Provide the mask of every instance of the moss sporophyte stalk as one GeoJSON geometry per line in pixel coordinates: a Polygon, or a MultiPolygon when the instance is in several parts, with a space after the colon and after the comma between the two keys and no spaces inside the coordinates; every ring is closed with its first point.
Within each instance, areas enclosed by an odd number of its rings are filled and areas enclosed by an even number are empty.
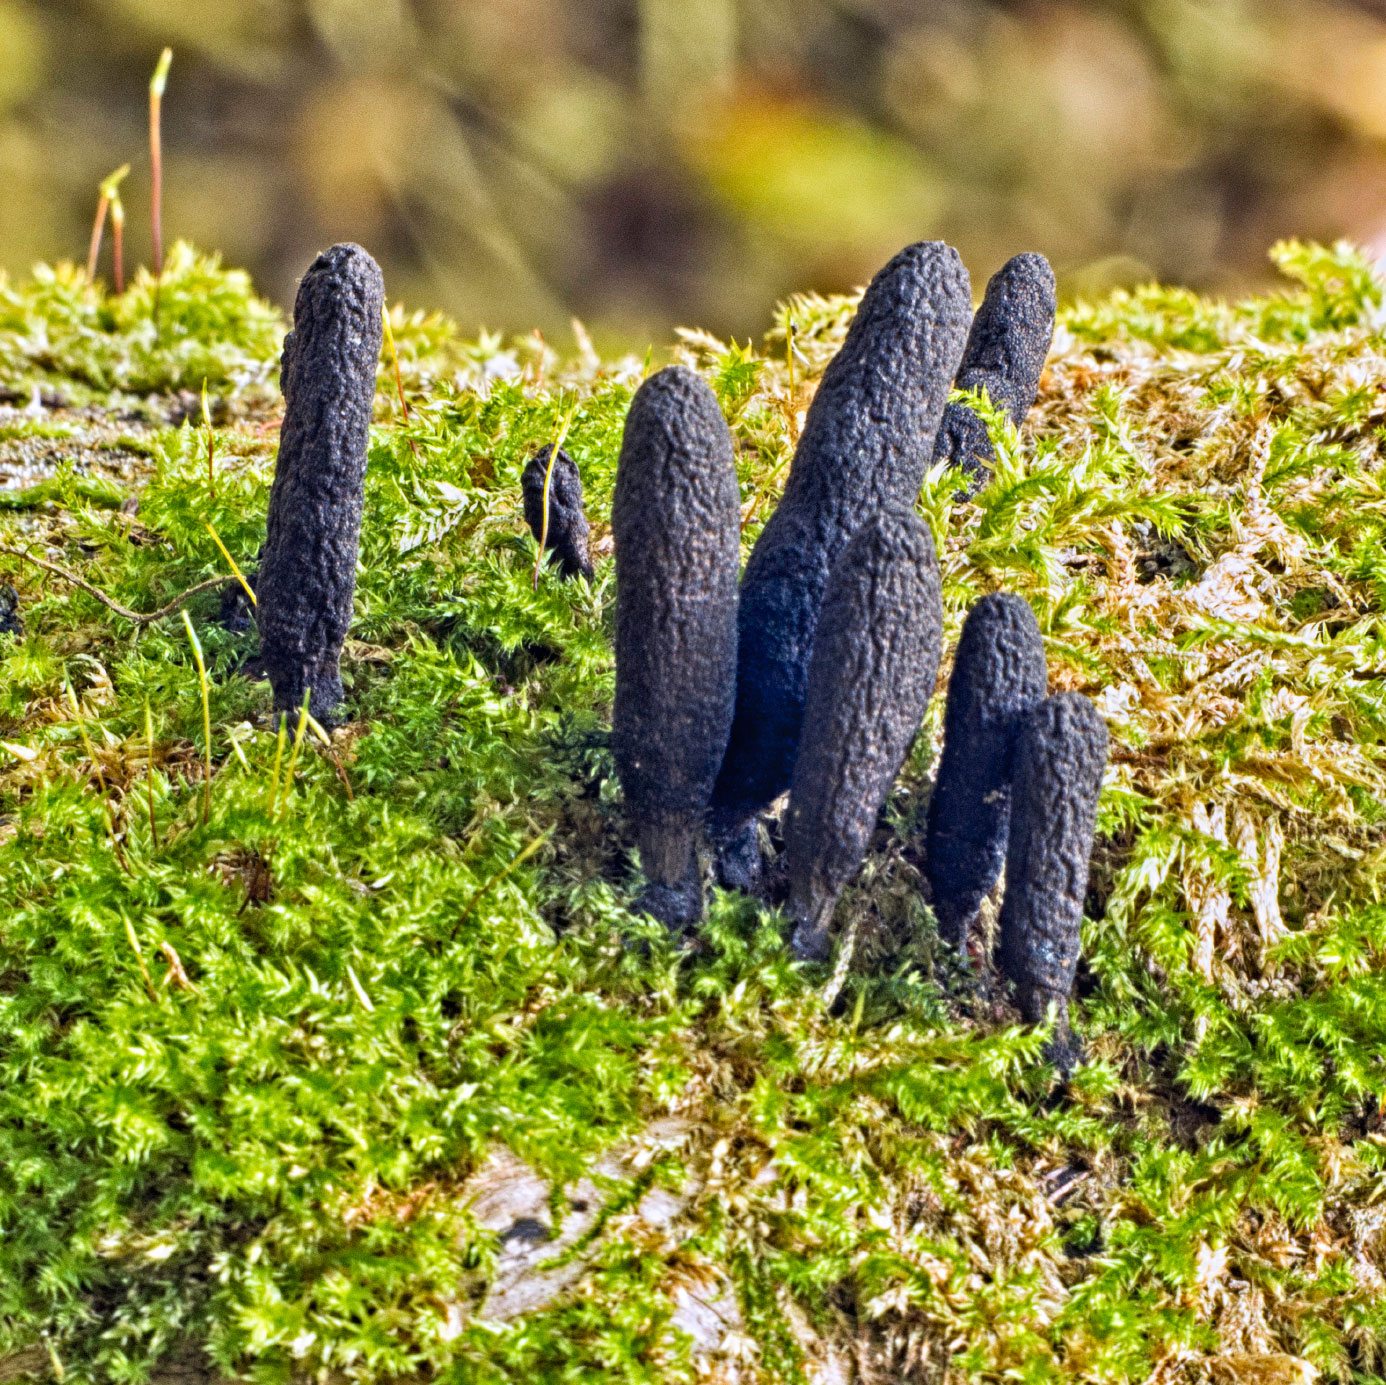
{"type": "MultiPolygon", "coordinates": [[[[80,1382],[143,1379],[801,1381],[855,1361],[883,1380],[1371,1380],[1386,1352],[1386,1240],[1379,1234],[1386,1062],[1386,912],[1379,903],[1386,782],[1381,473],[1382,290],[1367,259],[1349,247],[1278,246],[1281,288],[1236,304],[1155,286],[1061,307],[1031,409],[968,373],[970,292],[944,248],[908,252],[900,366],[922,393],[878,413],[914,494],[857,508],[812,608],[826,640],[835,609],[942,613],[932,698],[927,620],[808,649],[788,792],[815,811],[792,823],[775,797],[749,814],[756,895],[715,887],[701,807],[730,715],[725,669],[749,656],[736,579],[805,458],[861,416],[835,367],[860,299],[798,295],[762,346],[691,332],[655,359],[562,355],[541,338],[475,338],[435,314],[393,311],[403,394],[364,334],[338,396],[288,391],[288,407],[354,397],[353,452],[331,428],[277,454],[284,316],[217,259],[170,244],[161,281],[134,270],[121,297],[69,265],[0,283],[0,1376],[80,1382]],[[236,567],[258,594],[276,464],[296,473],[319,435],[360,503],[351,581],[301,588],[331,616],[342,725],[320,738],[300,698],[278,713],[236,567]],[[583,487],[592,575],[571,581],[525,526],[523,471],[560,437],[583,487]],[[665,718],[642,728],[613,704],[670,649],[670,668],[708,673],[658,684],[665,718]],[[828,924],[837,965],[796,961],[789,946],[802,906],[828,924]],[[986,446],[939,450],[948,385],[986,430],[986,446]],[[836,730],[877,698],[888,718],[870,752],[845,754],[836,730]],[[917,559],[872,590],[867,520],[917,559]],[[649,746],[687,776],[643,783],[626,769],[649,746]],[[676,931],[641,912],[664,884],[680,899],[676,931]],[[216,621],[226,590],[245,603],[242,629],[216,621]],[[659,582],[699,552],[698,580],[659,582]],[[809,842],[836,864],[816,879],[809,842]],[[890,674],[869,687],[846,662],[890,674]]],[[[322,532],[342,536],[341,508],[309,495],[322,532]]],[[[1004,334],[992,364],[1035,357],[1004,334]]],[[[381,305],[361,299],[360,331],[378,330],[381,305]]]]}

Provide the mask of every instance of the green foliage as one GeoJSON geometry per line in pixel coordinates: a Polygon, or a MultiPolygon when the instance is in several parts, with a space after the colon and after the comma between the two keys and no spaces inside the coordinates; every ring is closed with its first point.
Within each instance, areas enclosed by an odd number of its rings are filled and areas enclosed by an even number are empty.
{"type": "MultiPolygon", "coordinates": [[[[1366,1379],[1386,1354],[1386,1246],[1372,1200],[1386,1166],[1386,910],[1379,904],[1386,802],[1384,503],[1373,376],[1380,289],[1352,253],[1287,245],[1276,256],[1301,287],[1235,309],[1164,289],[1069,312],[1038,411],[1021,435],[988,409],[998,466],[975,502],[956,504],[957,474],[932,471],[919,502],[939,541],[950,636],[977,595],[1004,585],[1035,605],[1057,683],[1097,695],[1113,729],[1077,1014],[1092,1059],[1065,1094],[1051,1091],[1039,1032],[1016,1026],[1002,1003],[935,977],[933,931],[912,856],[934,745],[913,754],[848,909],[862,928],[839,1002],[824,1008],[825,969],[790,964],[778,913],[716,893],[700,948],[679,951],[623,907],[637,881],[609,756],[611,566],[588,586],[540,569],[519,512],[519,472],[568,417],[601,555],[624,414],[642,366],[558,363],[539,343],[463,342],[441,318],[395,318],[411,413],[404,425],[385,372],[371,447],[356,616],[343,671],[355,720],[324,744],[281,747],[246,663],[254,642],[216,625],[214,593],[190,607],[211,675],[211,812],[203,821],[202,694],[181,621],[134,629],[91,596],[0,554],[0,577],[21,590],[27,633],[0,646],[0,1352],[72,1381],[143,1380],[165,1359],[187,1355],[248,1378],[688,1381],[703,1369],[677,1314],[685,1289],[721,1296],[741,1325],[743,1379],[800,1380],[831,1345],[866,1349],[886,1378],[1136,1381],[1229,1354],[1366,1379]],[[550,1181],[559,1212],[584,1176],[602,1183],[602,1213],[568,1254],[573,1280],[544,1307],[503,1323],[479,1315],[502,1249],[472,1213],[478,1171],[502,1147],[550,1181]],[[669,1118],[687,1138],[620,1176],[595,1173],[602,1159],[669,1118]],[[680,1210],[657,1235],[636,1212],[649,1191],[677,1192],[680,1210]]],[[[121,604],[147,611],[226,568],[208,522],[243,570],[254,570],[272,468],[272,442],[251,422],[281,329],[238,276],[181,251],[164,287],[162,340],[149,335],[143,280],[114,303],[63,269],[1,292],[7,369],[16,390],[174,390],[207,375],[232,406],[208,483],[205,430],[158,424],[121,443],[144,459],[137,518],[113,512],[114,489],[70,468],[41,481],[0,516],[7,545],[36,542],[121,604]]],[[[795,298],[763,352],[688,332],[680,351],[714,383],[736,434],[749,543],[774,502],[808,393],[851,316],[848,300],[795,298]]]]}
{"type": "Polygon", "coordinates": [[[17,288],[0,275],[0,389],[22,392],[36,385],[74,403],[106,399],[113,390],[134,395],[196,388],[239,389],[273,380],[283,323],[277,310],[256,296],[244,271],[222,269],[218,257],[201,256],[181,241],[171,248],[165,261],[157,329],[152,316],[155,280],[147,270],[140,270],[123,295],[108,297],[74,265],[38,266],[31,281],[17,288]]]}

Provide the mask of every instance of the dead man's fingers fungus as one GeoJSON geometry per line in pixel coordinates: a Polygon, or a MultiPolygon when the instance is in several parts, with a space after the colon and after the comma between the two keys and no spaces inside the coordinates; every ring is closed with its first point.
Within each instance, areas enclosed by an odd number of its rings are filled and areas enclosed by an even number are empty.
{"type": "Polygon", "coordinates": [[[792,948],[802,960],[823,960],[830,950],[829,925],[840,891],[858,871],[881,808],[914,739],[935,684],[941,651],[942,615],[938,566],[931,532],[912,511],[893,508],[867,521],[852,539],[833,570],[826,590],[811,662],[800,749],[794,769],[786,827],[786,851],[790,884],[789,911],[796,924],[792,948]]]}
{"type": "Polygon", "coordinates": [[[382,332],[383,279],[377,263],[363,248],[341,243],[320,254],[301,280],[295,302],[293,329],[284,343],[280,380],[286,404],[256,591],[261,657],[272,686],[276,713],[294,713],[311,687],[310,711],[320,722],[333,722],[343,697],[338,664],[352,614],[368,440],[382,332]]]}
{"type": "Polygon", "coordinates": [[[560,449],[550,468],[553,447],[545,446],[529,459],[521,476],[525,519],[536,540],[556,556],[560,572],[564,578],[582,577],[589,579],[594,575],[589,545],[589,525],[585,514],[583,488],[578,467],[568,453],[560,449]]]}
{"type": "Polygon", "coordinates": [[[1061,693],[1045,700],[1024,719],[1016,744],[1005,894],[1001,911],[999,958],[1002,972],[1015,985],[1020,1009],[1028,1022],[1042,1023],[1053,1006],[1055,1027],[1048,1055],[1065,1074],[1081,1059],[1081,1048],[1069,1029],[1068,1006],[1079,956],[1080,928],[1088,883],[1098,798],[1108,754],[1108,729],[1091,701],[1078,693],[1061,693]]]}
{"type": "Polygon", "coordinates": [[[627,417],[619,461],[612,516],[616,575],[616,681],[612,745],[629,817],[634,825],[648,887],[638,906],[676,930],[687,928],[701,916],[702,890],[697,848],[714,780],[725,750],[735,701],[740,500],[729,430],[710,387],[690,369],[674,365],[650,377],[637,391],[627,417]]]}
{"type": "Polygon", "coordinates": [[[1044,699],[1048,682],[1042,636],[1028,602],[1016,595],[996,592],[979,600],[965,619],[947,692],[942,753],[926,820],[925,867],[942,938],[962,951],[981,904],[998,879],[1005,860],[1010,809],[1013,751],[1021,719],[1044,699]]]}
{"type": "Polygon", "coordinates": [[[758,813],[789,787],[798,747],[814,639],[829,574],[862,520],[888,507],[912,507],[933,451],[934,438],[963,349],[971,316],[970,283],[956,250],[931,241],[908,246],[878,273],[866,290],[841,349],[828,366],[810,408],[782,499],[756,542],[742,581],[736,711],[727,753],[714,790],[712,829],[727,861],[736,863],[722,878],[744,875],[755,851],[746,842],[758,813]]]}
{"type": "MultiPolygon", "coordinates": [[[[993,405],[1019,427],[1035,400],[1043,367],[1052,342],[1056,308],[1054,272],[1043,255],[1028,252],[1012,258],[991,279],[972,325],[956,381],[958,389],[984,389],[993,405]]],[[[984,482],[995,456],[985,423],[971,407],[962,403],[948,404],[935,442],[934,459],[961,465],[971,474],[973,489],[984,482]]]]}

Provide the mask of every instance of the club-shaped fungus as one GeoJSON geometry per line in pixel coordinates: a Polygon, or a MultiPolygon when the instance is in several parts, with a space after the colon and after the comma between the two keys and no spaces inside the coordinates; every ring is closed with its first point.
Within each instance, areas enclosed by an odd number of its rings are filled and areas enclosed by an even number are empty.
{"type": "Polygon", "coordinates": [[[981,904],[1000,876],[1006,853],[1013,749],[1021,719],[1046,696],[1047,670],[1041,633],[1028,603],[1016,594],[994,593],[979,600],[965,619],[947,692],[943,747],[926,821],[925,866],[941,937],[961,951],[981,904]]]}
{"type": "Polygon", "coordinates": [[[340,243],[319,255],[302,279],[295,301],[293,330],[286,339],[281,364],[281,384],[286,404],[256,591],[262,662],[272,685],[275,713],[293,713],[311,688],[310,711],[321,723],[333,722],[344,695],[338,665],[352,612],[368,440],[382,332],[383,280],[377,263],[362,247],[340,243]]]}
{"type": "Polygon", "coordinates": [[[796,924],[792,948],[801,959],[822,960],[829,954],[829,926],[840,891],[857,872],[884,801],[914,739],[935,684],[941,651],[942,615],[938,566],[931,533],[913,511],[888,510],[863,524],[846,548],[828,580],[811,663],[800,748],[795,764],[786,823],[786,851],[790,889],[789,911],[796,924]]]}
{"type": "Polygon", "coordinates": [[[1048,1056],[1065,1075],[1081,1060],[1081,1047],[1069,1028],[1068,1005],[1075,978],[1098,799],[1108,753],[1108,730],[1092,702],[1078,693],[1062,693],[1046,699],[1024,719],[1016,742],[1005,894],[1001,910],[999,960],[1002,973],[1014,984],[1021,1012],[1029,1023],[1043,1022],[1052,1009],[1055,1023],[1048,1056]]]}
{"type": "Polygon", "coordinates": [[[629,819],[633,824],[648,885],[637,906],[675,930],[687,929],[702,915],[702,883],[697,848],[713,784],[726,747],[735,700],[740,501],[729,431],[710,387],[690,369],[673,365],[648,378],[636,393],[627,416],[616,481],[612,517],[617,586],[613,747],[629,819]]]}
{"type": "MultiPolygon", "coordinates": [[[[1052,342],[1056,307],[1055,279],[1047,258],[1035,252],[1012,257],[989,281],[983,301],[973,321],[956,381],[958,389],[984,389],[993,405],[1018,427],[1034,403],[1042,371],[1052,342]]],[[[948,404],[935,442],[934,457],[963,467],[970,473],[972,491],[985,480],[995,456],[985,423],[973,408],[963,403],[948,404]]]]}
{"type": "Polygon", "coordinates": [[[719,847],[719,875],[724,883],[750,888],[760,856],[754,840],[757,814],[788,788],[798,748],[812,649],[828,575],[863,520],[888,507],[912,506],[933,451],[935,435],[964,346],[971,315],[970,284],[957,252],[939,241],[908,246],[878,273],[864,294],[843,345],[827,368],[810,408],[782,499],[754,546],[741,586],[736,711],[727,753],[714,789],[712,830],[719,847]]]}

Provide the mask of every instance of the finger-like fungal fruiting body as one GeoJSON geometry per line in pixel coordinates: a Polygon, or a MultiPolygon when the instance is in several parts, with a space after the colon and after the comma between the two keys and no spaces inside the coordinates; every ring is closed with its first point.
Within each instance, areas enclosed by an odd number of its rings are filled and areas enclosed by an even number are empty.
{"type": "Polygon", "coordinates": [[[23,625],[19,610],[19,595],[13,586],[6,584],[0,584],[0,635],[22,635],[23,625]]]}
{"type": "Polygon", "coordinates": [[[942,752],[926,821],[925,866],[941,937],[961,951],[982,902],[998,879],[1006,857],[1014,744],[1022,719],[1044,699],[1048,679],[1041,632],[1027,601],[1013,594],[995,593],[978,600],[964,622],[947,694],[942,752]]]}
{"type": "Polygon", "coordinates": [[[561,448],[549,471],[553,448],[547,445],[532,456],[524,468],[522,480],[525,519],[536,540],[556,555],[560,572],[566,578],[581,577],[589,579],[594,575],[589,546],[589,525],[584,511],[582,483],[577,465],[561,448]],[[548,483],[547,525],[545,521],[545,477],[548,483]]]}
{"type": "Polygon", "coordinates": [[[1109,732],[1091,700],[1073,692],[1049,697],[1024,719],[1016,744],[1005,894],[1001,910],[999,960],[1002,972],[1015,985],[1020,1008],[1027,1021],[1039,1024],[1055,1006],[1055,1028],[1048,1053],[1065,1074],[1081,1059],[1081,1048],[1069,1029],[1067,1008],[1075,977],[1099,793],[1107,758],[1109,732]]]}
{"type": "Polygon", "coordinates": [[[842,347],[827,368],[811,406],[782,499],[755,545],[742,582],[736,713],[728,749],[714,792],[713,834],[720,841],[744,843],[746,824],[789,786],[798,747],[813,643],[830,571],[861,522],[887,507],[912,507],[933,451],[933,442],[972,318],[969,279],[956,250],[937,241],[908,246],[877,274],[865,292],[842,347]]]}
{"type": "Polygon", "coordinates": [[[794,768],[785,832],[790,892],[789,911],[796,924],[792,948],[802,960],[822,960],[830,953],[829,925],[840,891],[857,872],[884,801],[914,739],[935,684],[941,651],[942,615],[938,566],[931,533],[913,511],[889,510],[866,522],[851,540],[829,577],[811,661],[800,749],[794,768]]]}
{"type": "Polygon", "coordinates": [[[628,813],[634,826],[648,887],[638,906],[677,931],[689,927],[702,915],[702,889],[697,846],[715,776],[724,754],[735,701],[740,501],[730,433],[710,387],[692,370],[674,365],[651,376],[637,391],[627,415],[614,495],[612,520],[617,584],[613,748],[628,813]]]}
{"type": "Polygon", "coordinates": [[[338,664],[352,613],[368,439],[382,331],[383,280],[376,261],[357,244],[338,244],[318,256],[301,281],[295,303],[293,329],[285,341],[281,365],[281,385],[286,403],[256,594],[262,660],[272,686],[276,714],[294,712],[311,688],[310,712],[320,721],[332,722],[343,697],[338,664]]]}
{"type": "MultiPolygon", "coordinates": [[[[983,301],[972,324],[955,385],[961,389],[984,389],[993,404],[1018,427],[1034,402],[1052,340],[1056,308],[1055,276],[1045,256],[1028,252],[1010,259],[989,281],[983,301]]],[[[935,443],[934,458],[962,466],[971,474],[973,489],[982,482],[995,458],[985,423],[971,407],[962,403],[948,404],[935,443]]]]}

